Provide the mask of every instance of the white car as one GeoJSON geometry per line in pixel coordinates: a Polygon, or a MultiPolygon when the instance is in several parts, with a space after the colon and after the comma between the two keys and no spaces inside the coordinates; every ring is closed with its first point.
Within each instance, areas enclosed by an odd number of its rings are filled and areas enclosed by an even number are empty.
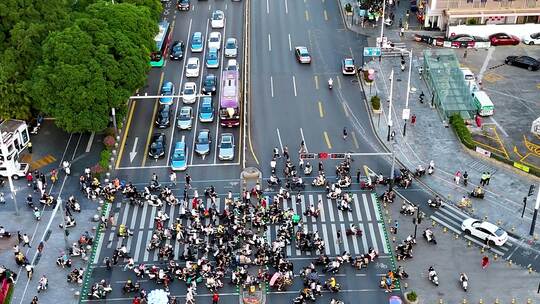
{"type": "Polygon", "coordinates": [[[493,244],[499,246],[503,246],[508,239],[508,233],[497,226],[493,224],[488,222],[482,221],[472,218],[468,218],[463,221],[461,228],[466,234],[469,234],[487,242],[489,244],[493,244]]]}
{"type": "Polygon", "coordinates": [[[190,57],[187,62],[186,67],[186,77],[197,77],[199,76],[200,64],[199,59],[195,57],[190,57]]]}
{"type": "Polygon", "coordinates": [[[208,48],[214,48],[220,50],[221,46],[221,33],[219,32],[211,32],[209,36],[208,43],[208,48]]]}
{"type": "Polygon", "coordinates": [[[540,44],[540,32],[536,33],[534,33],[526,36],[522,39],[523,43],[530,45],[540,44]]]}
{"type": "Polygon", "coordinates": [[[196,83],[194,82],[186,82],[183,89],[182,94],[183,103],[188,104],[193,104],[196,100],[197,94],[197,90],[196,83]]]}
{"type": "Polygon", "coordinates": [[[225,43],[225,54],[224,52],[225,57],[232,58],[238,57],[237,56],[238,50],[238,46],[237,39],[235,38],[228,38],[225,43]]]}
{"type": "Polygon", "coordinates": [[[224,26],[224,22],[225,18],[224,16],[224,12],[220,10],[217,10],[212,13],[211,23],[211,27],[214,28],[223,28],[224,26]]]}
{"type": "Polygon", "coordinates": [[[226,71],[238,71],[237,59],[229,59],[227,62],[226,71]]]}

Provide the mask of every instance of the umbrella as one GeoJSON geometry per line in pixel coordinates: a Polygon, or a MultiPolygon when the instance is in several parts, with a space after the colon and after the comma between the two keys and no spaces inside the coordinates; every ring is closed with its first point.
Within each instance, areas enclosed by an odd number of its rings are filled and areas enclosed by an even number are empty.
{"type": "Polygon", "coordinates": [[[270,286],[273,286],[277,280],[278,279],[281,277],[281,273],[280,272],[276,272],[272,277],[269,283],[270,286]]]}
{"type": "Polygon", "coordinates": [[[402,304],[402,301],[400,297],[398,296],[391,296],[389,300],[389,304],[402,304]]]}
{"type": "Polygon", "coordinates": [[[148,295],[148,303],[151,304],[167,304],[168,302],[168,293],[162,289],[155,289],[157,290],[152,290],[148,295]]]}
{"type": "Polygon", "coordinates": [[[297,224],[300,220],[300,216],[298,214],[294,214],[292,217],[293,223],[297,224]]]}

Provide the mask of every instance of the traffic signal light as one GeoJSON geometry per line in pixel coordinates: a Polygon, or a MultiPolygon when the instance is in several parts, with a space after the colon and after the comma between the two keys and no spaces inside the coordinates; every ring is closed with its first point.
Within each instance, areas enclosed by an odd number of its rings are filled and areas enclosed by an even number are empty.
{"type": "Polygon", "coordinates": [[[322,152],[318,153],[318,158],[321,159],[328,159],[328,155],[329,156],[327,152],[322,152]]]}
{"type": "Polygon", "coordinates": [[[314,159],[316,157],[315,153],[302,153],[300,156],[301,159],[314,159]]]}
{"type": "Polygon", "coordinates": [[[532,196],[534,193],[535,189],[535,185],[530,185],[529,192],[528,191],[528,196],[532,196]]]}
{"type": "Polygon", "coordinates": [[[331,159],[345,159],[346,155],[345,153],[331,153],[330,156],[331,159]]]}

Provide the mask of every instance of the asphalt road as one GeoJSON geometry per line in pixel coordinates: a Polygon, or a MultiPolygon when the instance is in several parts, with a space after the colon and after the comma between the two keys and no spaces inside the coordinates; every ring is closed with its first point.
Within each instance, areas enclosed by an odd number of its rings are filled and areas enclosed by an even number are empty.
{"type": "MultiPolygon", "coordinates": [[[[156,172],[163,180],[168,176],[170,161],[175,143],[183,138],[188,148],[188,171],[194,179],[212,179],[218,177],[234,178],[238,176],[238,170],[229,170],[232,166],[238,169],[240,157],[241,138],[240,127],[234,128],[226,128],[219,126],[217,109],[219,105],[219,81],[217,91],[213,98],[213,102],[215,110],[215,118],[213,123],[202,123],[198,121],[199,99],[191,106],[193,111],[193,126],[191,131],[180,131],[176,125],[176,119],[183,104],[181,98],[175,98],[172,108],[175,119],[169,128],[160,130],[154,127],[154,123],[158,106],[158,100],[152,98],[148,99],[136,99],[131,104],[126,123],[127,135],[122,143],[115,166],[118,177],[136,182],[147,181],[152,172],[156,172]],[[234,161],[224,162],[218,160],[216,151],[221,132],[233,132],[236,142],[236,154],[234,161]],[[208,128],[211,132],[212,139],[211,152],[204,159],[194,153],[194,141],[198,132],[201,128],[208,128]],[[158,160],[148,158],[148,148],[152,134],[158,132],[165,133],[167,140],[165,157],[158,160]]],[[[206,45],[209,34],[213,31],[221,32],[222,38],[222,46],[227,38],[234,37],[238,39],[239,44],[237,61],[241,67],[243,63],[242,18],[243,2],[215,1],[191,1],[191,11],[178,11],[175,6],[176,1],[168,1],[164,6],[163,18],[170,22],[173,27],[171,43],[177,40],[186,42],[186,49],[182,60],[174,61],[167,59],[164,66],[160,68],[152,68],[149,74],[146,86],[136,93],[141,96],[154,96],[159,94],[163,83],[170,81],[175,85],[175,95],[180,95],[185,82],[195,82],[197,86],[197,91],[200,92],[203,79],[209,73],[215,74],[219,78],[228,58],[224,58],[223,46],[220,52],[220,64],[218,69],[209,69],[205,67],[206,45]],[[185,78],[185,63],[190,56],[199,58],[201,66],[199,78],[185,78]],[[205,48],[202,53],[191,53],[190,46],[191,37],[194,32],[202,32],[205,48]],[[213,10],[222,10],[225,14],[225,27],[221,29],[211,29],[210,18],[213,10]]]]}

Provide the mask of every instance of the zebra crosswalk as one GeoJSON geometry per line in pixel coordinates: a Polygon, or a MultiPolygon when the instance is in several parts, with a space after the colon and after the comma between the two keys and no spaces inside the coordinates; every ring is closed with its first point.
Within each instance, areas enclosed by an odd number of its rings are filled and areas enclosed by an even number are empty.
{"type": "MultiPolygon", "coordinates": [[[[325,193],[307,193],[302,195],[298,204],[295,197],[281,202],[280,208],[291,208],[297,214],[302,217],[302,223],[307,230],[313,232],[317,230],[325,242],[325,253],[329,255],[337,255],[345,251],[354,255],[366,253],[371,246],[380,253],[389,254],[389,248],[379,207],[375,196],[367,192],[354,192],[352,196],[352,212],[342,211],[337,208],[337,201],[326,198],[325,193]],[[318,206],[321,213],[318,219],[303,214],[311,204],[318,206]],[[364,232],[361,237],[351,236],[346,237],[346,231],[353,223],[364,232]],[[339,245],[336,238],[337,231],[341,231],[341,242],[339,245]]],[[[112,208],[120,211],[114,214],[114,221],[116,225],[106,231],[103,240],[102,248],[115,249],[125,244],[134,260],[139,263],[149,263],[158,261],[158,250],[149,251],[145,249],[151,238],[154,225],[154,221],[158,208],[147,204],[141,207],[122,202],[115,202],[112,208]],[[117,227],[121,224],[126,225],[134,234],[126,239],[117,236],[117,227]]],[[[311,253],[301,252],[295,248],[294,243],[287,247],[287,256],[294,258],[299,258],[312,255],[311,253]]],[[[174,240],[166,240],[167,244],[171,244],[174,249],[174,256],[177,257],[183,253],[186,245],[174,240]]],[[[162,207],[172,220],[178,216],[180,207],[176,205],[170,206],[162,207]]],[[[276,237],[278,225],[270,225],[267,234],[270,241],[276,237]]],[[[223,211],[225,201],[224,197],[217,197],[216,206],[219,211],[223,211]]],[[[96,260],[100,261],[106,256],[101,249],[96,260]]],[[[183,220],[188,226],[189,220],[183,220]]],[[[210,204],[209,198],[205,204],[210,204]]]]}
{"type": "MultiPolygon", "coordinates": [[[[458,209],[452,206],[445,204],[443,207],[434,212],[434,214],[430,216],[430,219],[439,224],[445,227],[452,232],[460,236],[463,235],[466,240],[471,242],[481,247],[487,246],[486,245],[483,240],[479,239],[474,236],[464,234],[461,228],[461,223],[466,219],[471,217],[469,216],[458,209]]],[[[510,238],[503,246],[499,246],[495,247],[492,246],[487,249],[500,256],[504,257],[514,245],[510,238]]]]}

